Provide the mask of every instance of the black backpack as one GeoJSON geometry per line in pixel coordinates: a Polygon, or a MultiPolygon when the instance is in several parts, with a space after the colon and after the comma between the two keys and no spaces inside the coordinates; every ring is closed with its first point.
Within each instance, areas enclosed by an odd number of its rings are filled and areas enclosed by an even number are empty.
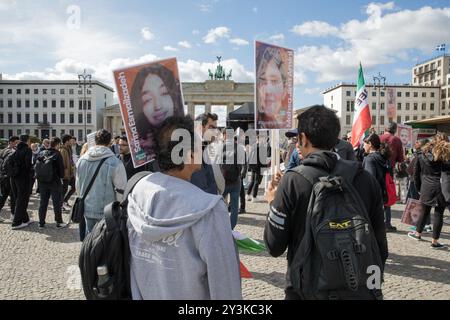
{"type": "Polygon", "coordinates": [[[0,179],[7,178],[7,174],[6,165],[5,163],[6,159],[11,152],[13,150],[7,149],[3,149],[0,153],[0,179]]]}
{"type": "Polygon", "coordinates": [[[12,152],[7,153],[7,154],[3,161],[1,169],[2,175],[2,176],[10,178],[14,178],[18,176],[20,174],[21,168],[20,162],[17,155],[17,151],[15,150],[10,151],[12,152]]]}
{"type": "Polygon", "coordinates": [[[367,272],[369,266],[377,266],[383,271],[380,253],[366,209],[357,191],[352,185],[353,179],[361,167],[352,161],[338,160],[334,170],[330,173],[311,166],[302,165],[291,170],[300,174],[313,185],[306,220],[304,237],[296,251],[291,266],[291,281],[296,292],[304,299],[382,299],[381,290],[370,290],[367,285],[367,280],[372,274],[367,272]]]}
{"type": "Polygon", "coordinates": [[[79,258],[79,264],[84,294],[88,300],[108,300],[131,299],[130,274],[130,252],[127,225],[128,216],[127,212],[128,196],[139,181],[150,174],[150,172],[139,172],[128,181],[122,202],[114,202],[106,206],[104,210],[104,218],[96,224],[91,233],[89,233],[83,242],[79,258]],[[97,267],[106,266],[108,272],[106,281],[102,278],[101,285],[97,272],[97,267]]]}
{"type": "Polygon", "coordinates": [[[54,162],[56,159],[56,154],[53,153],[53,154],[48,151],[44,151],[41,156],[40,154],[38,157],[35,166],[35,175],[36,179],[40,182],[52,182],[54,177],[54,162]]]}
{"type": "Polygon", "coordinates": [[[237,163],[237,143],[234,143],[233,162],[234,163],[227,163],[231,161],[230,160],[228,156],[227,158],[226,151],[226,147],[225,143],[223,147],[222,160],[223,160],[221,166],[220,164],[221,171],[225,180],[226,185],[228,185],[234,183],[240,179],[241,170],[242,166],[237,163]]]}

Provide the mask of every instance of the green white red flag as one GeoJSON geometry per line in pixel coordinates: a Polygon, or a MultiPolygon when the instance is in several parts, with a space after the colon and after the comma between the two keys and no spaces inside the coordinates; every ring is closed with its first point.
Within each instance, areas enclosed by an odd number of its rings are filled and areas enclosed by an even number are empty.
{"type": "Polygon", "coordinates": [[[365,86],[365,82],[361,63],[360,63],[358,75],[357,92],[355,102],[355,112],[353,122],[351,137],[351,143],[353,147],[357,147],[365,131],[371,127],[372,121],[370,110],[368,102],[368,95],[365,86]]]}

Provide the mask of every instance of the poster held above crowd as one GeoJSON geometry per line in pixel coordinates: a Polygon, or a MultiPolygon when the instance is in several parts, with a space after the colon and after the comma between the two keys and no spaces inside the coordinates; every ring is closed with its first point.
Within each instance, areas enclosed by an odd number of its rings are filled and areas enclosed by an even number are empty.
{"type": "Polygon", "coordinates": [[[165,119],[171,116],[184,116],[183,100],[177,62],[176,58],[162,60],[115,70],[114,75],[119,98],[119,103],[126,134],[128,139],[134,167],[139,167],[148,163],[155,157],[155,134],[165,119]]]}

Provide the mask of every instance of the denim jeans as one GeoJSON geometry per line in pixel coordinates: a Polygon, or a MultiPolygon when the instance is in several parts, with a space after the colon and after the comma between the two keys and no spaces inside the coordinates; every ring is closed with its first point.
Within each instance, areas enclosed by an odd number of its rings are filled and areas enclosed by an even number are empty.
{"type": "Polygon", "coordinates": [[[85,217],[86,227],[86,237],[91,231],[92,233],[93,228],[95,227],[96,223],[100,221],[100,220],[88,218],[85,217]]]}
{"type": "Polygon", "coordinates": [[[230,215],[231,228],[234,229],[237,223],[238,217],[239,201],[241,185],[241,182],[238,180],[237,182],[230,185],[226,186],[223,195],[225,198],[229,193],[230,195],[230,199],[231,217],[230,215]]]}

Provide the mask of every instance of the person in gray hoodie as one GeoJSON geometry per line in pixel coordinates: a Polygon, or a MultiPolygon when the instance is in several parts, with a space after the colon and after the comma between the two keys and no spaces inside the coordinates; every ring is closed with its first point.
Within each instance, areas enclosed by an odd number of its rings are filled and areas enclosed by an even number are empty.
{"type": "MultiPolygon", "coordinates": [[[[76,189],[79,193],[79,197],[83,196],[101,160],[105,158],[107,159],[102,165],[96,178],[84,202],[84,213],[86,224],[86,234],[92,231],[96,223],[102,219],[104,214],[104,207],[109,203],[120,200],[127,183],[127,178],[125,168],[121,160],[117,158],[109,147],[111,140],[111,135],[106,129],[101,129],[96,133],[95,140],[95,147],[90,148],[85,155],[82,156],[77,163],[76,178],[76,189]]],[[[80,238],[84,238],[81,233],[80,238]]]]}
{"type": "Polygon", "coordinates": [[[214,195],[205,192],[190,182],[192,174],[200,169],[201,165],[194,162],[195,155],[201,158],[201,139],[198,135],[194,144],[194,125],[192,119],[188,117],[170,117],[163,122],[158,134],[156,155],[161,171],[143,178],[135,187],[128,199],[128,223],[129,243],[131,252],[130,269],[132,299],[137,300],[175,300],[242,299],[238,254],[233,239],[230,222],[226,206],[220,195],[214,195]],[[176,129],[184,131],[190,142],[183,145],[180,162],[171,158],[172,152],[176,148],[178,156],[180,141],[171,141],[172,134],[176,129]]]}

